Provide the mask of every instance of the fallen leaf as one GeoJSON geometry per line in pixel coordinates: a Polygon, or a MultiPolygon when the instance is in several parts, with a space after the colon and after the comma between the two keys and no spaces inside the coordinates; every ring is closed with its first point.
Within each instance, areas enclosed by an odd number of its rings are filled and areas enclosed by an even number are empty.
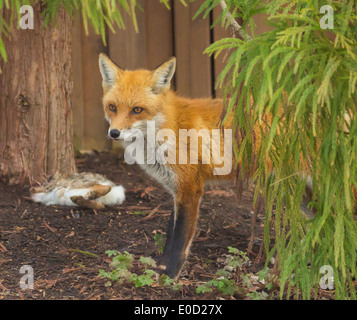
{"type": "Polygon", "coordinates": [[[46,221],[45,218],[43,221],[46,228],[48,228],[51,232],[55,233],[56,231],[56,229],[50,227],[46,221]]]}
{"type": "Polygon", "coordinates": [[[73,231],[69,233],[69,234],[65,236],[66,237],[64,238],[71,237],[76,233],[73,231]]]}
{"type": "Polygon", "coordinates": [[[156,190],[156,187],[152,186],[148,186],[141,194],[141,198],[143,198],[146,194],[150,196],[148,197],[158,198],[149,192],[156,190]]]}
{"type": "Polygon", "coordinates": [[[3,252],[7,252],[8,251],[4,245],[0,242],[0,251],[3,252]]]}
{"type": "Polygon", "coordinates": [[[81,268],[79,267],[75,268],[69,268],[63,269],[62,274],[68,273],[74,271],[81,270],[81,268]]]}
{"type": "Polygon", "coordinates": [[[234,196],[234,193],[227,191],[223,190],[219,190],[215,189],[217,190],[211,190],[206,192],[206,194],[214,195],[217,196],[230,197],[234,196]]]}

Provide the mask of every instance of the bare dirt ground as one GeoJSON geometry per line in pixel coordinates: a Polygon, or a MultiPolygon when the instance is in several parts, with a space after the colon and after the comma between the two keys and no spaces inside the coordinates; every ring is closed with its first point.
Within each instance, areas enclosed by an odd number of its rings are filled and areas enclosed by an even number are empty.
{"type": "MultiPolygon", "coordinates": [[[[108,207],[100,211],[67,207],[46,206],[30,201],[28,187],[18,188],[0,185],[0,299],[71,299],[217,299],[216,293],[196,294],[196,286],[213,278],[229,245],[246,252],[251,232],[253,194],[244,190],[242,202],[237,206],[234,195],[234,185],[212,186],[207,188],[201,204],[200,218],[196,235],[191,248],[191,254],[181,273],[179,281],[183,284],[179,291],[156,287],[135,288],[131,282],[119,285],[105,286],[107,280],[98,277],[99,269],[109,270],[110,260],[104,251],[109,250],[127,251],[136,256],[149,256],[154,258],[158,257],[158,248],[153,237],[157,233],[165,234],[172,205],[171,195],[136,166],[127,166],[120,155],[109,153],[95,153],[89,156],[77,157],[77,170],[101,173],[118,184],[122,184],[126,190],[126,201],[119,207],[108,207]],[[24,265],[30,265],[34,272],[34,290],[22,290],[19,285],[22,275],[19,268],[24,265]]],[[[253,262],[260,249],[261,239],[256,237],[253,241],[252,252],[248,255],[253,262]]],[[[257,215],[256,235],[261,237],[260,231],[263,226],[263,215],[257,215]]],[[[261,269],[264,265],[252,263],[249,272],[255,272],[261,269]]],[[[247,296],[234,295],[234,299],[244,298],[247,296]]]]}

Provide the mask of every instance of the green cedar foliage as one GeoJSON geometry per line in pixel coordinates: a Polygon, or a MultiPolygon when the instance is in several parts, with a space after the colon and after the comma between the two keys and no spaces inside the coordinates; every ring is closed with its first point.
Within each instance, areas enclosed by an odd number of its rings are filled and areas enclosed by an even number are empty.
{"type": "MultiPolygon", "coordinates": [[[[266,209],[264,239],[268,259],[276,254],[278,258],[281,282],[281,298],[286,291],[288,296],[294,293],[296,298],[310,299],[316,297],[320,279],[325,275],[319,271],[322,266],[327,265],[333,267],[335,294],[336,299],[356,299],[356,290],[352,283],[356,277],[357,245],[357,226],[354,217],[356,204],[353,193],[357,186],[357,24],[356,1],[284,0],[263,1],[243,0],[227,0],[227,9],[233,16],[242,18],[244,22],[242,27],[246,33],[251,35],[251,39],[226,38],[213,43],[205,52],[216,57],[228,49],[229,55],[226,65],[218,79],[217,86],[224,87],[226,114],[233,113],[235,126],[235,154],[238,161],[242,161],[242,171],[245,175],[252,170],[256,187],[256,198],[261,191],[266,199],[266,209]],[[317,212],[310,221],[300,211],[300,206],[305,190],[307,175],[312,177],[313,198],[309,206],[317,212]],[[320,14],[320,7],[327,4],[333,7],[334,15],[334,29],[324,31],[320,26],[320,20],[325,13],[320,14]],[[265,13],[272,30],[255,36],[253,17],[259,13],[265,13]],[[262,133],[262,141],[254,141],[253,126],[259,126],[262,133]],[[272,161],[274,173],[269,173],[267,161],[272,161]],[[274,228],[274,242],[270,239],[274,228]],[[265,121],[269,115],[271,121],[265,121]]],[[[210,11],[220,3],[216,0],[205,0],[199,12],[207,16],[210,11]]],[[[230,23],[223,13],[215,22],[227,27],[230,23]]]]}

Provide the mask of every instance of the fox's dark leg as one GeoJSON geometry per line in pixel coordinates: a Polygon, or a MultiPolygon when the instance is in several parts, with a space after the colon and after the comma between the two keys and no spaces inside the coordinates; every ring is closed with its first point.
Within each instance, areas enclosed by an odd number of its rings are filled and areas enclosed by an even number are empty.
{"type": "Polygon", "coordinates": [[[203,183],[202,185],[196,186],[189,185],[181,186],[175,196],[175,207],[170,219],[167,239],[163,255],[162,262],[164,266],[166,274],[171,278],[177,277],[186,259],[195,231],[199,213],[199,205],[203,192],[203,183]]]}

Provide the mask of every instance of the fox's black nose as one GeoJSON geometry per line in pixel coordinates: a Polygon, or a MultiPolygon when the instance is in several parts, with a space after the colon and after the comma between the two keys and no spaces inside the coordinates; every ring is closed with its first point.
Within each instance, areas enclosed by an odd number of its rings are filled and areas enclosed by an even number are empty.
{"type": "Polygon", "coordinates": [[[120,130],[119,132],[117,129],[112,129],[114,130],[110,130],[110,137],[114,139],[115,139],[119,138],[120,134],[120,130]]]}

